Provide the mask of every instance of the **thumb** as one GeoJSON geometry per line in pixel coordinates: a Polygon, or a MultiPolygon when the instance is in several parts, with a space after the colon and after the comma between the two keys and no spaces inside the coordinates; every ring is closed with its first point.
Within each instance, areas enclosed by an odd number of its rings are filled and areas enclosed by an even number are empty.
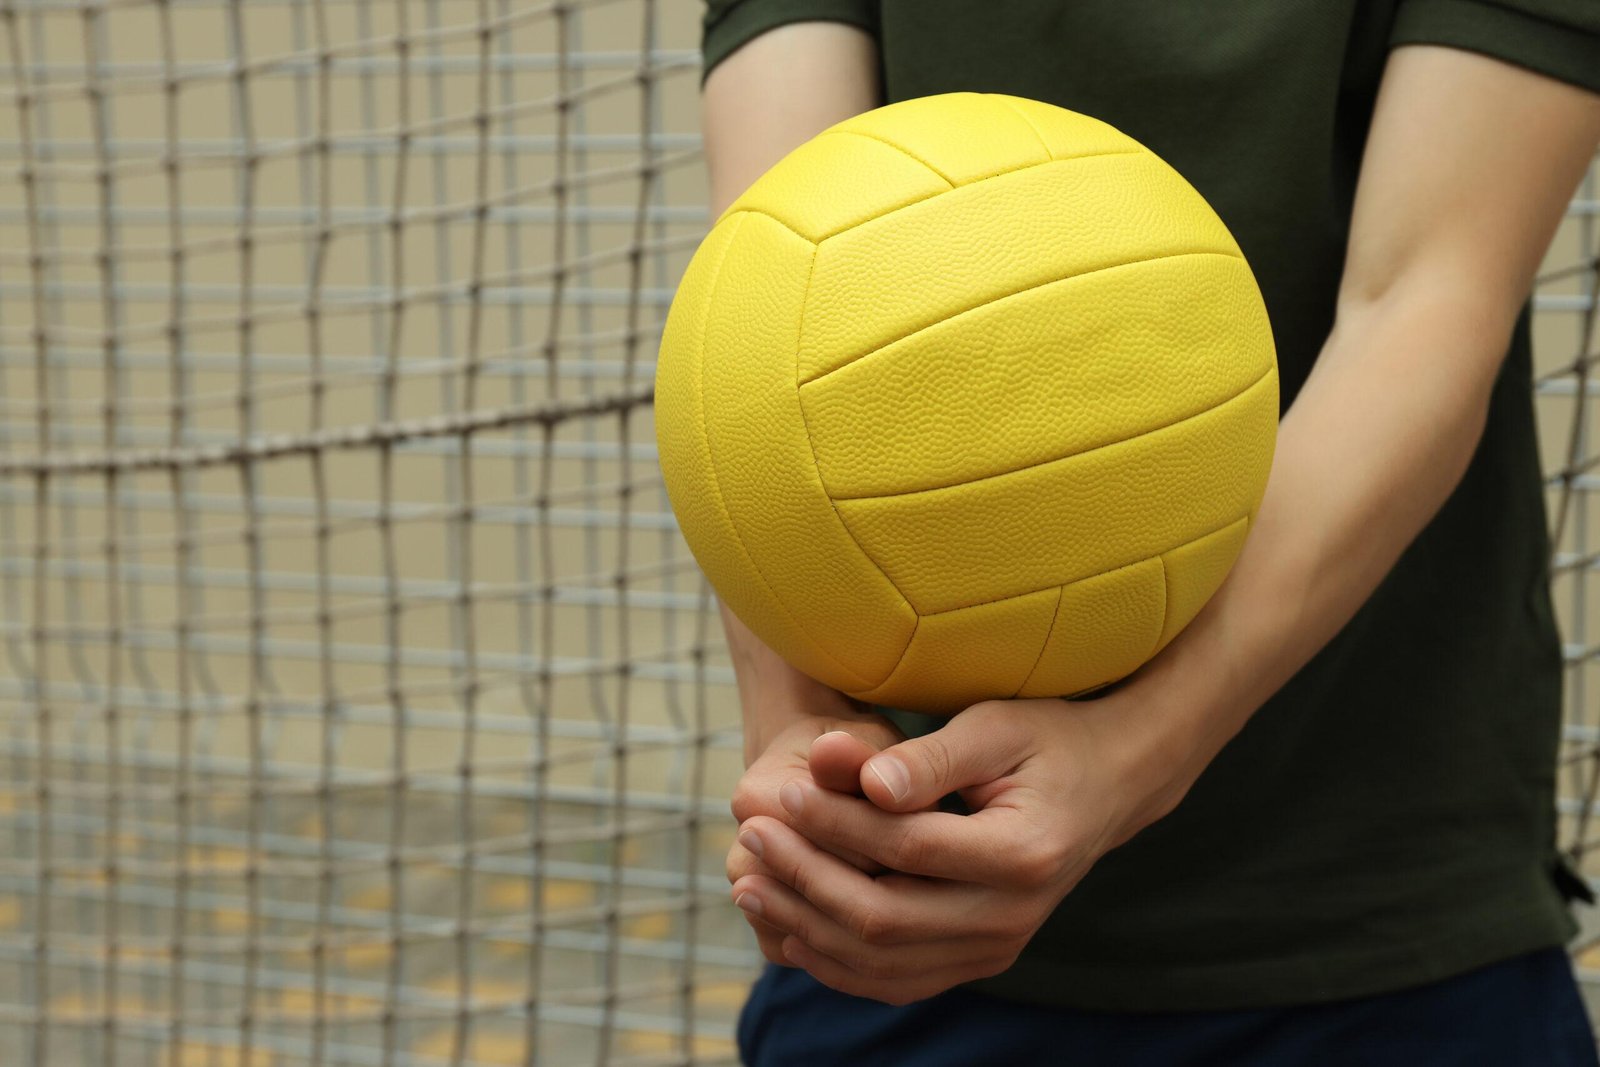
{"type": "Polygon", "coordinates": [[[878,751],[881,747],[841,729],[821,734],[812,742],[808,755],[808,763],[813,779],[824,788],[849,794],[859,793],[859,778],[864,762],[878,751]]]}
{"type": "Polygon", "coordinates": [[[931,806],[947,794],[971,786],[986,784],[1012,772],[1027,754],[1028,734],[1019,718],[1005,713],[1003,705],[993,711],[987,705],[978,705],[951,718],[946,725],[929,734],[898,743],[867,759],[860,773],[861,789],[878,808],[897,812],[915,811],[931,806]]]}

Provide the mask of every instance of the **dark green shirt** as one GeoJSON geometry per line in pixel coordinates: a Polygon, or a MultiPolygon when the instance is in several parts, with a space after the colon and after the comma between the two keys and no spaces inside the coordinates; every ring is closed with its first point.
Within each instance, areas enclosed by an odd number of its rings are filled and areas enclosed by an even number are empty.
{"type": "MultiPolygon", "coordinates": [[[[1353,620],[1248,723],[1173,813],[1103,859],[1065,899],[1008,973],[974,985],[1000,996],[1102,1009],[1206,1009],[1302,1003],[1370,994],[1427,982],[1569,938],[1575,928],[1558,885],[1553,785],[1561,706],[1561,657],[1547,586],[1548,539],[1534,429],[1528,316],[1524,311],[1494,390],[1486,432],[1462,483],[1353,620]]],[[[959,90],[1008,93],[1046,101],[1106,120],[1150,147],[1186,176],[1222,216],[1254,268],[1274,324],[1285,407],[1294,399],[1331,328],[1359,164],[1386,55],[1397,44],[1430,43],[1469,48],[1600,92],[1600,0],[1004,0],[710,0],[704,23],[704,70],[760,31],[807,18],[853,22],[878,36],[886,102],[959,90]]]]}

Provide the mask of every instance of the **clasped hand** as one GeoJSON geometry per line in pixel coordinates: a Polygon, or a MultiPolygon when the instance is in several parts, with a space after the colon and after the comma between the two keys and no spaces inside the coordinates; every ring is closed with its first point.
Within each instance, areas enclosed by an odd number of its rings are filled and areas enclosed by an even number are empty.
{"type": "Polygon", "coordinates": [[[1173,808],[1183,793],[1140,732],[1110,698],[1089,702],[1035,699],[980,702],[932,733],[909,741],[878,715],[862,722],[808,721],[779,734],[740,780],[732,806],[741,828],[727,861],[732,896],[754,928],[767,960],[804,969],[831,989],[892,1004],[909,1003],[1008,968],[1056,906],[1100,856],[1173,808]],[[937,810],[940,797],[959,793],[971,815],[937,810]]]}

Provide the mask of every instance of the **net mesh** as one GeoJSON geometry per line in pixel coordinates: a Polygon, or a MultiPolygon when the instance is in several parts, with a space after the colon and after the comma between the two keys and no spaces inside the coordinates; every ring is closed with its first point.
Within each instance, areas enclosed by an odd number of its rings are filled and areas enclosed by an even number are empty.
{"type": "MultiPolygon", "coordinates": [[[[673,286],[707,223],[699,153],[696,0],[513,3],[509,0],[0,0],[0,374],[0,992],[0,1045],[25,1063],[162,1065],[732,1063],[731,1024],[760,957],[727,897],[721,863],[732,836],[726,798],[740,767],[735,694],[710,597],[672,522],[655,464],[649,395],[655,349],[673,286]]],[[[1562,761],[1562,840],[1587,864],[1600,771],[1599,612],[1586,593],[1600,556],[1591,400],[1600,208],[1591,176],[1564,223],[1537,297],[1540,394],[1556,543],[1554,579],[1568,642],[1570,716],[1562,761]]]]}
{"type": "MultiPolygon", "coordinates": [[[[1600,386],[1595,373],[1600,356],[1600,165],[1598,161],[1583,179],[1550,248],[1535,286],[1533,323],[1536,397],[1552,539],[1551,582],[1557,615],[1564,638],[1565,716],[1558,767],[1558,836],[1573,865],[1593,891],[1600,883],[1600,834],[1594,816],[1600,809],[1600,666],[1600,591],[1594,591],[1600,558],[1600,438],[1594,421],[1600,386]]],[[[1575,961],[1592,1018],[1600,1019],[1600,924],[1590,908],[1577,912],[1583,931],[1574,945],[1575,961]]]]}
{"type": "Polygon", "coordinates": [[[0,770],[0,1045],[37,1064],[429,1064],[731,1062],[730,1023],[758,957],[726,902],[727,783],[738,770],[736,718],[707,592],[671,522],[655,465],[649,395],[658,332],[676,279],[706,224],[696,122],[698,5],[634,0],[585,3],[333,0],[81,4],[0,2],[0,149],[10,179],[0,183],[0,770]]]}

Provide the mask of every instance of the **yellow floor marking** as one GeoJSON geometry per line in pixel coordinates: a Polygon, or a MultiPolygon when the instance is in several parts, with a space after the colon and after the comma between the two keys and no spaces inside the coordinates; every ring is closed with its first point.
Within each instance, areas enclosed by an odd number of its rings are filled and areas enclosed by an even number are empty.
{"type": "MultiPolygon", "coordinates": [[[[466,1059],[495,1067],[521,1067],[526,1062],[525,1045],[520,1036],[484,1033],[474,1033],[469,1037],[466,1059]]],[[[435,1031],[418,1041],[412,1048],[413,1054],[448,1061],[455,1051],[454,1031],[445,1029],[435,1031]]]]}
{"type": "MultiPolygon", "coordinates": [[[[621,1044],[625,1051],[638,1054],[659,1054],[670,1055],[680,1049],[681,1036],[664,1031],[633,1031],[623,1034],[621,1044]]],[[[697,1058],[728,1056],[737,1053],[736,1044],[730,1039],[702,1036],[697,1036],[691,1040],[692,1053],[697,1058]]]]}
{"type": "Polygon", "coordinates": [[[664,940],[671,936],[673,931],[673,921],[670,913],[660,912],[650,912],[631,917],[623,923],[623,936],[653,940],[664,940]]]}
{"type": "Polygon", "coordinates": [[[695,1004],[728,1009],[737,1009],[743,1006],[750,992],[750,983],[743,981],[724,981],[702,984],[695,989],[695,1004]]]}
{"type": "Polygon", "coordinates": [[[344,901],[346,907],[363,910],[386,911],[391,907],[392,895],[388,886],[382,885],[372,885],[347,894],[344,901]]]}
{"type": "MultiPolygon", "coordinates": [[[[583,907],[593,904],[595,898],[594,887],[591,883],[562,879],[548,879],[543,884],[543,905],[548,912],[583,907]]],[[[508,911],[526,911],[531,903],[530,880],[518,878],[500,878],[493,881],[486,890],[486,902],[496,909],[508,911]]]]}

